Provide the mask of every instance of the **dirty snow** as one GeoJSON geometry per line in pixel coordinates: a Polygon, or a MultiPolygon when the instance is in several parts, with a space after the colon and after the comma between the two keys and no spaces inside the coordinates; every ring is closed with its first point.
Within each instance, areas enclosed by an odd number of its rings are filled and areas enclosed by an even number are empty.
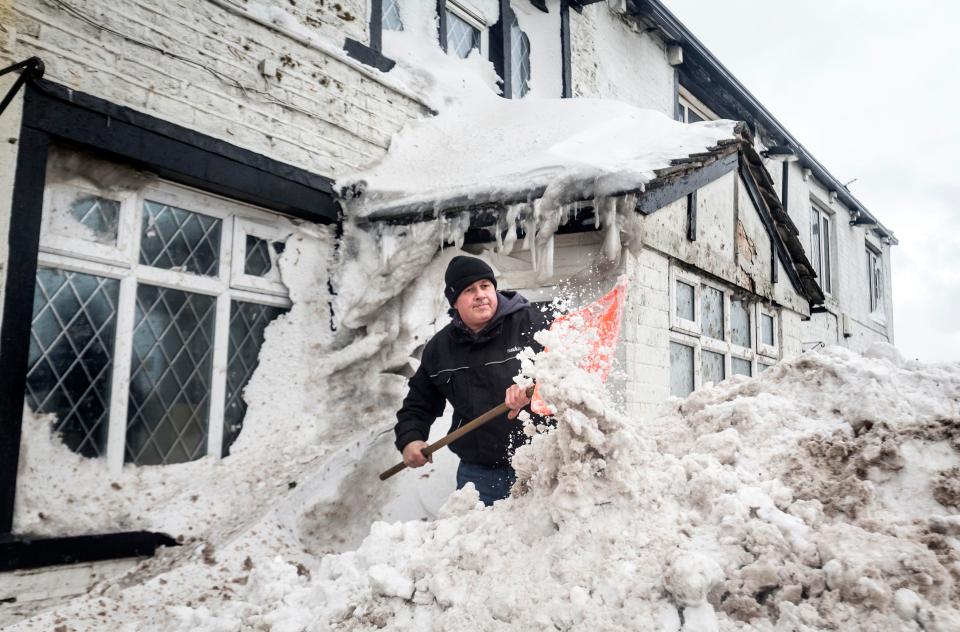
{"type": "MultiPolygon", "coordinates": [[[[960,459],[960,365],[930,365],[861,356],[839,347],[785,361],[755,378],[736,377],[669,404],[659,418],[627,419],[611,401],[598,378],[577,369],[590,341],[545,331],[541,340],[552,351],[523,358],[525,375],[540,382],[543,396],[559,411],[555,430],[529,428],[533,443],[520,449],[513,462],[519,474],[513,497],[484,509],[471,486],[451,495],[434,521],[375,522],[356,550],[318,556],[302,538],[303,507],[312,492],[295,490],[252,527],[220,546],[198,544],[174,566],[145,580],[102,586],[88,596],[12,629],[48,629],[54,621],[68,621],[79,629],[134,627],[146,630],[364,630],[368,629],[585,630],[809,630],[850,629],[946,631],[960,629],[960,499],[951,493],[960,459]],[[903,476],[910,479],[911,497],[896,495],[903,476]]],[[[382,453],[346,495],[361,498],[377,487],[376,471],[396,458],[382,453]]]]}

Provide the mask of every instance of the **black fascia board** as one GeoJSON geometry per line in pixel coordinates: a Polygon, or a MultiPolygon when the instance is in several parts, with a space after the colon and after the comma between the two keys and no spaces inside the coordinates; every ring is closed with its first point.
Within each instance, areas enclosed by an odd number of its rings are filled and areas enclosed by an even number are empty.
{"type": "Polygon", "coordinates": [[[796,149],[802,165],[808,167],[820,180],[837,193],[838,198],[848,207],[876,220],[878,230],[891,239],[892,243],[897,243],[893,233],[874,218],[867,208],[802,145],[760,102],[659,0],[628,0],[627,9],[631,14],[651,20],[664,34],[667,41],[680,44],[684,50],[684,62],[679,68],[681,83],[721,117],[758,123],[781,144],[796,149]]]}
{"type": "Polygon", "coordinates": [[[54,566],[93,562],[106,560],[152,556],[160,546],[178,546],[177,542],[167,534],[153,532],[139,531],[62,537],[54,537],[0,536],[0,572],[5,572],[54,566]]]}
{"type": "Polygon", "coordinates": [[[24,97],[23,126],[41,131],[57,139],[126,161],[167,179],[313,222],[328,224],[337,222],[340,207],[335,198],[332,179],[278,161],[209,136],[46,80],[30,83],[24,97]]]}
{"type": "Polygon", "coordinates": [[[678,177],[665,180],[659,185],[656,179],[651,186],[639,196],[636,206],[636,210],[646,215],[650,214],[674,202],[683,198],[735,169],[738,165],[739,155],[735,150],[721,158],[703,166],[692,169],[678,177]]]}

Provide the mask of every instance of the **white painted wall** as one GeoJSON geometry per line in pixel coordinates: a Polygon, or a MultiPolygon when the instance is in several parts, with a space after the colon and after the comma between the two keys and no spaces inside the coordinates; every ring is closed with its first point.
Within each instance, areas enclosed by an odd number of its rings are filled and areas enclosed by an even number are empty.
{"type": "Polygon", "coordinates": [[[641,107],[660,111],[670,118],[674,118],[674,68],[667,63],[664,44],[654,33],[642,33],[638,26],[610,10],[605,1],[585,7],[582,14],[570,11],[571,33],[573,94],[576,97],[597,97],[620,100],[641,107]]]}
{"type": "MultiPolygon", "coordinates": [[[[890,256],[890,245],[884,244],[870,227],[849,225],[852,218],[849,209],[839,200],[831,200],[829,190],[811,175],[805,182],[802,168],[795,162],[789,164],[788,211],[799,231],[799,237],[809,258],[811,243],[811,207],[815,202],[834,219],[831,238],[832,260],[831,271],[833,288],[825,303],[830,313],[813,315],[803,326],[804,348],[810,348],[821,342],[828,345],[839,344],[861,351],[875,341],[893,342],[893,313],[890,256]],[[869,282],[866,263],[866,246],[868,242],[881,253],[884,267],[884,302],[883,317],[869,312],[869,282]],[[844,337],[842,324],[844,314],[847,318],[850,336],[844,337]]],[[[777,190],[781,192],[782,170],[779,163],[768,161],[766,166],[776,182],[777,190]]]]}
{"type": "Polygon", "coordinates": [[[530,41],[530,51],[531,73],[529,97],[542,98],[558,98],[562,96],[562,65],[559,0],[550,0],[547,4],[549,12],[545,13],[537,9],[527,0],[514,0],[510,5],[517,16],[520,27],[527,35],[530,41]]]}
{"type": "Polygon", "coordinates": [[[384,84],[390,81],[341,53],[345,35],[366,41],[367,0],[272,2],[252,0],[244,5],[217,0],[185,3],[174,0],[132,0],[120,11],[109,0],[64,0],[99,24],[123,34],[123,38],[88,24],[54,4],[37,0],[13,0],[10,30],[14,43],[9,57],[19,60],[36,54],[45,60],[48,79],[229,142],[316,173],[334,177],[354,170],[383,154],[391,135],[413,117],[426,113],[422,106],[384,84]],[[253,20],[270,6],[275,13],[270,27],[253,20]],[[169,50],[197,63],[191,63],[161,54],[148,46],[169,50]],[[265,78],[258,69],[263,60],[277,71],[265,78]],[[302,43],[303,37],[313,37],[313,44],[302,43]]]}

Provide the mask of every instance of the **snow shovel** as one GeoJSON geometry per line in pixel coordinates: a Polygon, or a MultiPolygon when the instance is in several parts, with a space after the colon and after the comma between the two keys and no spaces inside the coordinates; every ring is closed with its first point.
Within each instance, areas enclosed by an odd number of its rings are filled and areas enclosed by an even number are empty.
{"type": "MultiPolygon", "coordinates": [[[[421,454],[428,457],[443,447],[508,411],[509,409],[506,403],[502,403],[455,430],[423,449],[421,454]]],[[[382,482],[408,467],[405,463],[401,462],[378,475],[382,482]]],[[[528,398],[533,396],[535,386],[529,386],[526,392],[528,398]]]]}

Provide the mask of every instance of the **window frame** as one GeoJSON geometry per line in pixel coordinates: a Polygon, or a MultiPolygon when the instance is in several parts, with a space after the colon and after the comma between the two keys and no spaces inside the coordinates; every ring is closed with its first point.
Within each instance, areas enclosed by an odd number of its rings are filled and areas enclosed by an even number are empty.
{"type": "Polygon", "coordinates": [[[818,284],[826,296],[833,296],[834,276],[833,272],[834,246],[833,235],[836,215],[812,198],[810,204],[811,209],[810,214],[811,221],[810,226],[810,235],[811,239],[810,248],[811,256],[813,252],[813,219],[817,218],[818,226],[819,240],[816,246],[818,264],[814,271],[818,274],[818,284]],[[827,227],[825,232],[823,220],[827,220],[827,227]]]}
{"type": "Polygon", "coordinates": [[[871,318],[880,323],[885,323],[885,280],[886,274],[882,251],[865,239],[865,250],[867,257],[867,286],[869,294],[868,308],[871,318]]]}
{"type": "Polygon", "coordinates": [[[755,334],[757,350],[759,355],[776,360],[779,360],[779,349],[781,348],[780,333],[780,325],[778,316],[778,312],[767,306],[762,304],[757,304],[757,316],[755,328],[755,334]],[[773,345],[766,344],[763,340],[762,320],[763,316],[770,316],[772,321],[773,345]]]}
{"type": "MultiPolygon", "coordinates": [[[[675,343],[694,348],[694,390],[701,388],[704,383],[702,367],[704,350],[724,356],[724,380],[733,376],[733,358],[743,360],[750,363],[750,377],[759,376],[759,365],[772,366],[780,358],[779,310],[755,300],[742,289],[722,284],[671,265],[669,274],[670,320],[668,344],[675,343]],[[702,301],[701,296],[703,287],[709,287],[722,293],[724,340],[713,339],[702,332],[702,301]],[[751,348],[734,343],[732,331],[732,304],[735,300],[745,302],[750,322],[751,348]],[[676,310],[677,294],[676,285],[677,281],[694,286],[695,306],[694,310],[695,322],[677,316],[676,310]],[[773,318],[774,346],[762,344],[761,316],[765,314],[773,318]]],[[[672,373],[669,381],[672,387],[672,373]]]]}
{"type": "MultiPolygon", "coordinates": [[[[484,55],[489,49],[489,25],[484,22],[482,14],[471,5],[463,0],[444,0],[444,10],[454,14],[479,32],[479,48],[475,49],[479,55],[484,55]]],[[[449,42],[447,41],[446,32],[443,35],[443,42],[444,52],[448,54],[452,54],[449,48],[449,42]]],[[[441,28],[447,29],[447,21],[445,17],[441,22],[441,28]]]]}
{"type": "MultiPolygon", "coordinates": [[[[116,333],[111,356],[112,368],[105,460],[111,473],[118,474],[124,466],[137,287],[142,284],[215,297],[214,334],[212,349],[206,455],[221,458],[229,349],[230,314],[233,300],[289,308],[293,304],[288,297],[231,283],[236,221],[265,223],[283,217],[240,202],[166,181],[155,181],[130,194],[119,223],[137,227],[130,236],[126,260],[103,261],[98,250],[86,247],[94,244],[87,242],[72,252],[63,252],[64,241],[50,234],[40,240],[37,265],[120,280],[116,312],[116,333]],[[153,267],[139,262],[142,214],[146,201],[158,202],[221,220],[219,272],[215,277],[153,267]]],[[[44,194],[42,213],[47,216],[51,209],[52,197],[44,194]]],[[[76,186],[80,191],[89,192],[90,187],[76,186]]],[[[278,228],[274,235],[283,231],[278,228]]]]}
{"type": "Polygon", "coordinates": [[[669,277],[670,311],[670,329],[676,331],[697,336],[701,336],[701,299],[700,280],[695,276],[675,267],[671,266],[669,277]],[[688,320],[677,315],[677,301],[678,297],[677,286],[678,281],[693,287],[694,295],[694,304],[693,309],[694,320],[688,320]]]}

